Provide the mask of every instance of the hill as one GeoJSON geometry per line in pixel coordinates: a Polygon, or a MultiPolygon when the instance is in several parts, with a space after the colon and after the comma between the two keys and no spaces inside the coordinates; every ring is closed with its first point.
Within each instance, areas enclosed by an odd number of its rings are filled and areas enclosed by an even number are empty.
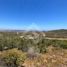
{"type": "Polygon", "coordinates": [[[60,30],[55,30],[47,31],[46,33],[46,37],[57,38],[67,38],[67,29],[58,29],[60,30]]]}

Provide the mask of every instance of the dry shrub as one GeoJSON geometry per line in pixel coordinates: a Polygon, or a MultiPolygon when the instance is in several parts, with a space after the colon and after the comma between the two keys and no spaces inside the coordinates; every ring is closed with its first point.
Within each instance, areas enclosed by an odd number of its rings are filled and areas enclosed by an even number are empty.
{"type": "Polygon", "coordinates": [[[2,54],[2,59],[8,67],[17,67],[21,65],[22,63],[23,65],[23,63],[26,58],[26,54],[21,51],[17,49],[10,49],[12,50],[3,51],[2,54]]]}

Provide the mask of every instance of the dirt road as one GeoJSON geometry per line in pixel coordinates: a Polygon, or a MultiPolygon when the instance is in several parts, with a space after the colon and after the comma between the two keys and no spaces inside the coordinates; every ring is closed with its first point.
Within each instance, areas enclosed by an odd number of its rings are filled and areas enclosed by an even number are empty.
{"type": "Polygon", "coordinates": [[[67,40],[67,38],[51,38],[47,37],[44,39],[55,40],[67,40]]]}

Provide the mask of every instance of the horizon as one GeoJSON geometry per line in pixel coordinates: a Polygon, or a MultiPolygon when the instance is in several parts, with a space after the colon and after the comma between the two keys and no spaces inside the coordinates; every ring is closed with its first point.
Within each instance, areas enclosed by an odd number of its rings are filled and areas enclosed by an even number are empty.
{"type": "Polygon", "coordinates": [[[22,30],[50,30],[63,29],[67,29],[67,0],[5,0],[7,1],[3,0],[0,0],[0,29],[14,29],[12,30],[16,29],[19,30],[17,29],[22,30]]]}
{"type": "Polygon", "coordinates": [[[19,29],[0,29],[0,31],[45,31],[46,32],[51,31],[62,30],[67,30],[67,29],[58,29],[46,30],[37,30],[33,29],[35,30],[31,30],[19,29]]]}

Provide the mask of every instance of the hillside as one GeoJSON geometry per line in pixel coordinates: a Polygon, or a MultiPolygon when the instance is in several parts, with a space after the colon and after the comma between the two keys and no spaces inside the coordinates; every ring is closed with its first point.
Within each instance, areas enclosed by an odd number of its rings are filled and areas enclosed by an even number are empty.
{"type": "Polygon", "coordinates": [[[47,31],[46,33],[46,37],[55,38],[67,38],[67,30],[65,29],[58,29],[60,30],[55,30],[47,31]]]}

